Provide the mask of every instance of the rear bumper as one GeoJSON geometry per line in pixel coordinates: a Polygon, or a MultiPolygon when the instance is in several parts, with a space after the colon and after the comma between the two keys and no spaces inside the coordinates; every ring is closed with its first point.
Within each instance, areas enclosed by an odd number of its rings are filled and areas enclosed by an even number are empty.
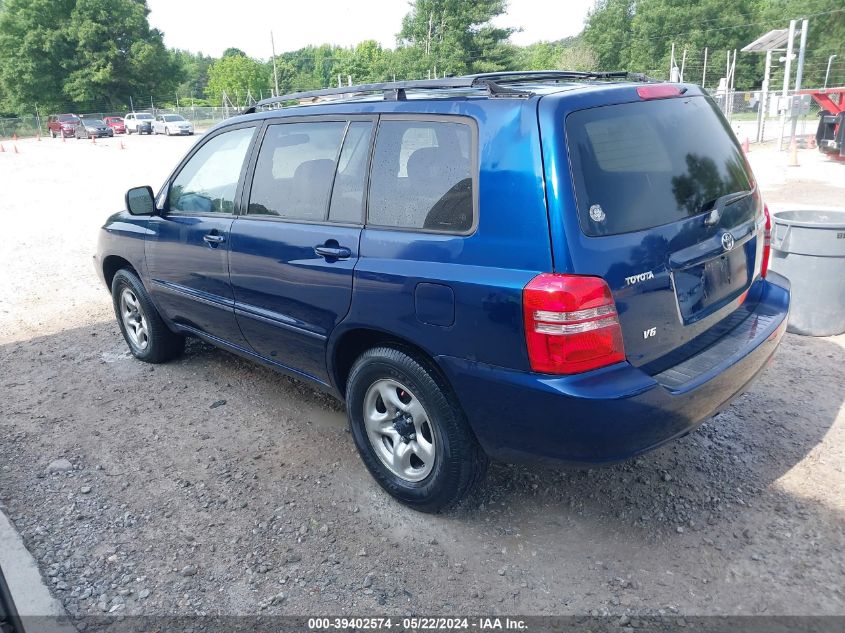
{"type": "Polygon", "coordinates": [[[596,464],[617,462],[647,451],[693,430],[739,395],[765,366],[779,344],[786,329],[789,304],[789,282],[774,272],[762,284],[759,301],[742,324],[726,334],[711,347],[681,365],[698,365],[700,371],[682,383],[651,376],[627,363],[621,363],[588,373],[564,377],[526,373],[445,356],[437,359],[453,386],[476,435],[487,453],[492,457],[509,461],[544,460],[574,464],[596,464]],[[713,349],[721,350],[719,357],[714,357],[713,349]]]}

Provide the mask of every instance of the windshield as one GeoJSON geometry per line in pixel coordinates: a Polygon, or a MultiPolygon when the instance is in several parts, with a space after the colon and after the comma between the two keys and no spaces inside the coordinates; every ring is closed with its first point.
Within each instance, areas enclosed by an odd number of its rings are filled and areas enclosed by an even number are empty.
{"type": "Polygon", "coordinates": [[[163,117],[164,121],[171,122],[182,121],[186,120],[181,116],[179,115],[167,115],[163,117]]]}
{"type": "Polygon", "coordinates": [[[87,126],[105,126],[105,122],[101,120],[97,119],[83,119],[83,124],[87,126]]]}
{"type": "Polygon", "coordinates": [[[677,221],[710,210],[722,196],[753,190],[753,182],[734,134],[709,98],[691,97],[656,100],[606,106],[574,112],[567,117],[566,130],[581,228],[590,236],[610,235],[647,229],[677,221]]]}
{"type": "Polygon", "coordinates": [[[58,118],[59,122],[74,123],[76,123],[80,121],[77,117],[70,115],[63,115],[58,118]]]}
{"type": "Polygon", "coordinates": [[[152,120],[154,117],[150,114],[137,114],[135,119],[142,120],[152,120]]]}

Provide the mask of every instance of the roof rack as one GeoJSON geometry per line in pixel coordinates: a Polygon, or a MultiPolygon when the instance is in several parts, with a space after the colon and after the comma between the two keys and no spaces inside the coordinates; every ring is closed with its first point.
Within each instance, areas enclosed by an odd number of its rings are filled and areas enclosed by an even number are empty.
{"type": "Polygon", "coordinates": [[[625,71],[601,72],[559,71],[504,71],[435,79],[400,81],[357,85],[298,92],[263,99],[244,110],[242,114],[248,114],[256,112],[258,108],[281,104],[290,101],[298,101],[323,97],[381,92],[386,101],[406,101],[406,90],[430,90],[464,88],[485,88],[490,98],[529,98],[533,93],[527,90],[508,88],[507,85],[535,82],[553,82],[598,79],[625,79],[642,82],[656,81],[640,73],[629,73],[625,71]]]}

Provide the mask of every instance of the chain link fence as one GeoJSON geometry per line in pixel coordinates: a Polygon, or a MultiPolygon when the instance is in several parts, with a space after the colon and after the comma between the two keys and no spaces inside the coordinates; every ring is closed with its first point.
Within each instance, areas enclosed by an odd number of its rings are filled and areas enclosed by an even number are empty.
{"type": "Polygon", "coordinates": [[[795,132],[799,147],[810,143],[810,136],[814,139],[819,119],[820,108],[810,95],[789,92],[787,97],[783,99],[782,92],[770,92],[766,95],[759,91],[737,91],[730,93],[710,93],[730,123],[741,143],[747,139],[749,143],[781,142],[785,146],[791,138],[793,114],[797,119],[795,132]]]}
{"type": "MultiPolygon", "coordinates": [[[[800,146],[809,142],[810,136],[814,137],[819,119],[819,105],[808,95],[790,95],[783,100],[781,92],[769,92],[763,104],[763,91],[737,91],[729,93],[716,91],[711,95],[730,123],[741,143],[747,139],[749,143],[778,141],[782,138],[784,144],[788,143],[791,133],[790,107],[797,115],[796,135],[800,146]],[[787,116],[782,121],[781,110],[787,111],[787,116]]],[[[239,110],[229,107],[190,106],[173,108],[136,110],[154,114],[177,113],[193,123],[195,129],[201,131],[237,114],[239,110]]],[[[0,138],[23,137],[32,137],[38,134],[47,135],[47,116],[34,116],[0,119],[0,138]]],[[[96,112],[80,113],[80,116],[101,119],[107,116],[124,116],[126,112],[96,112]]]]}
{"type": "MultiPolygon", "coordinates": [[[[236,115],[239,111],[233,108],[202,106],[191,107],[187,107],[135,110],[139,112],[148,112],[153,114],[172,113],[180,114],[186,119],[192,122],[196,130],[201,131],[207,129],[229,117],[236,115]]],[[[7,139],[16,136],[22,138],[48,135],[47,124],[48,117],[32,115],[14,118],[0,118],[0,139],[7,139]]],[[[125,116],[126,111],[100,111],[94,112],[77,113],[79,117],[100,119],[110,116],[125,116]]]]}

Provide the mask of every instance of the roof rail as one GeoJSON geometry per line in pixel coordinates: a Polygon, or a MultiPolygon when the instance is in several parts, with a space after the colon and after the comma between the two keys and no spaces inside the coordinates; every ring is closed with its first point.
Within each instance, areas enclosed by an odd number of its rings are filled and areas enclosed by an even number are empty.
{"type": "Polygon", "coordinates": [[[406,90],[430,90],[464,88],[485,88],[489,97],[528,98],[533,94],[529,91],[509,88],[506,85],[533,82],[600,79],[628,79],[642,82],[655,81],[641,74],[635,74],[624,71],[601,72],[563,71],[502,71],[436,79],[400,81],[357,85],[297,92],[263,99],[244,110],[242,114],[254,113],[259,108],[293,101],[332,96],[382,92],[385,100],[396,101],[406,100],[406,90]]]}

